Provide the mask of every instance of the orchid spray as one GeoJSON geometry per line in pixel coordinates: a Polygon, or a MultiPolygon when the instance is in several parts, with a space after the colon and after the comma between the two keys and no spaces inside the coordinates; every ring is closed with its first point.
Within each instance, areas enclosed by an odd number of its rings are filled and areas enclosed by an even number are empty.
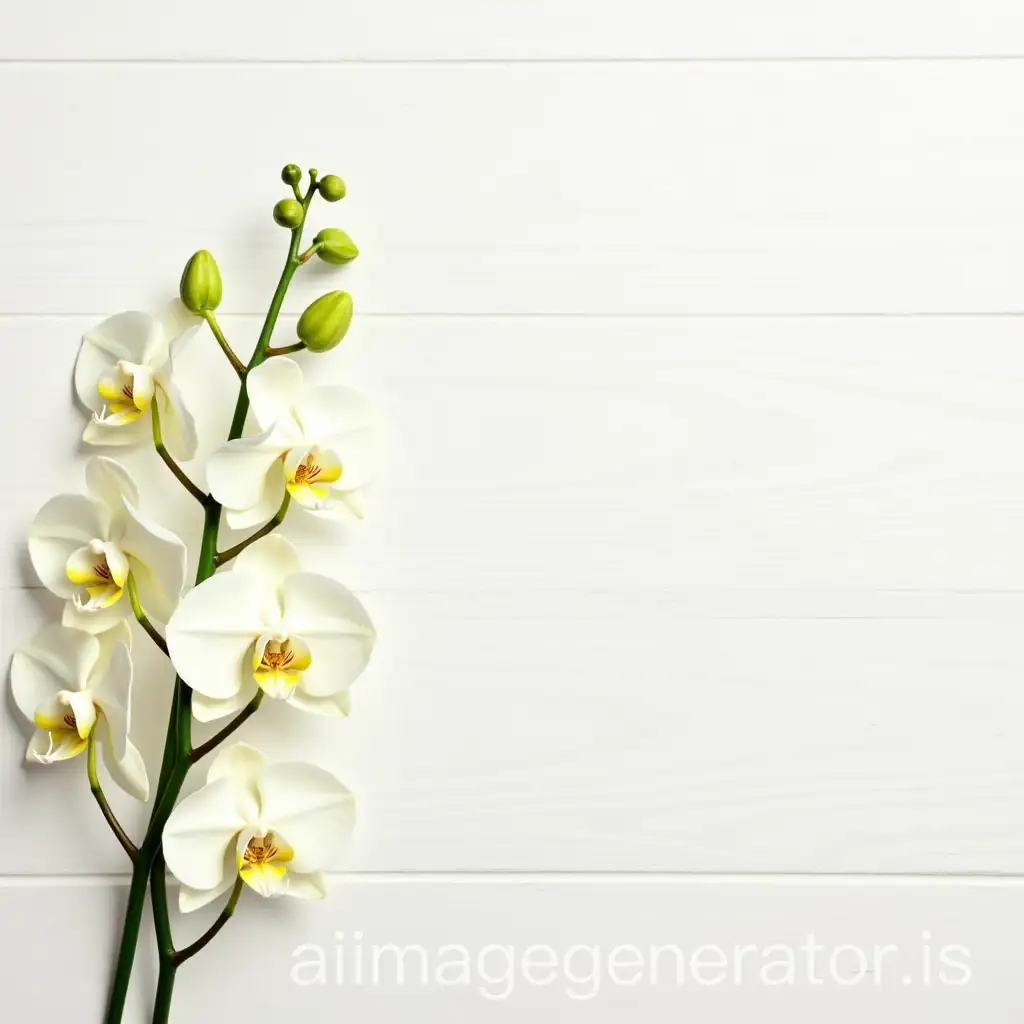
{"type": "Polygon", "coordinates": [[[349,790],[324,768],[300,762],[272,763],[244,742],[223,745],[266,699],[286,702],[297,713],[341,717],[350,711],[349,688],[369,663],[376,639],[373,625],[360,600],[338,581],[303,567],[295,549],[277,530],[291,509],[328,519],[363,515],[360,489],[374,473],[380,431],[377,416],[365,398],[347,387],[316,386],[290,354],[329,352],[344,338],[352,317],[351,297],[332,290],[312,303],[298,320],[296,341],[275,349],[270,340],[293,276],[313,257],[341,266],[359,254],[342,230],[328,227],[301,249],[307,213],[316,196],[333,203],[346,195],[341,178],[288,164],[280,175],[293,194],[275,205],[273,219],[290,233],[286,262],[251,356],[244,362],[229,343],[215,315],[223,297],[220,270],[208,251],[193,254],[182,271],[178,300],[158,316],[135,311],[116,314],[85,333],[74,370],[75,391],[89,417],[82,440],[95,447],[150,445],[198,505],[204,522],[194,587],[186,589],[186,543],[146,514],[135,480],[116,459],[96,454],[86,466],[84,493],[59,494],[44,504],[29,528],[29,557],[43,585],[64,600],[61,623],[47,626],[16,650],[10,671],[14,705],[32,727],[25,757],[40,766],[83,756],[92,794],[133,868],[105,1024],[122,1022],[147,893],[151,899],[160,960],[153,1024],[168,1022],[177,969],[211,941],[231,917],[243,892],[310,899],[324,896],[324,872],[354,826],[354,802],[349,790]],[[238,377],[239,386],[228,438],[206,463],[207,493],[183,466],[198,450],[197,429],[175,378],[174,361],[184,340],[207,327],[238,377]],[[163,756],[155,783],[150,782],[143,756],[132,741],[132,618],[171,662],[176,673],[163,756]],[[222,910],[208,931],[182,949],[174,944],[168,902],[168,871],[180,882],[178,909],[185,913],[221,899],[222,910]],[[96,751],[110,780],[134,798],[153,803],[145,835],[133,842],[106,799],[96,751]],[[202,788],[179,800],[188,772],[213,751],[202,788]],[[219,545],[221,521],[250,535],[227,549],[219,545]],[[202,743],[193,743],[192,720],[217,723],[218,732],[202,743]]]}

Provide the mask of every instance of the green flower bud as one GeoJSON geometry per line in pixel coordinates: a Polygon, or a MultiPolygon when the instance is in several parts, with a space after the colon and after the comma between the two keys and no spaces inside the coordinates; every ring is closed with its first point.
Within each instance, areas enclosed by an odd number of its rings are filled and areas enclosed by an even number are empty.
{"type": "Polygon", "coordinates": [[[303,219],[303,205],[294,199],[283,199],[276,204],[273,210],[273,216],[276,223],[283,227],[293,229],[299,226],[303,219]]]}
{"type": "Polygon", "coordinates": [[[353,314],[353,306],[351,296],[344,291],[333,291],[320,297],[307,307],[300,317],[297,326],[297,335],[311,352],[326,352],[339,344],[348,330],[353,314]]]}
{"type": "Polygon", "coordinates": [[[337,265],[347,263],[355,259],[359,253],[357,246],[345,232],[336,228],[325,228],[314,237],[314,244],[318,245],[317,253],[318,257],[328,263],[337,265]]]}
{"type": "Polygon", "coordinates": [[[318,187],[321,195],[327,202],[335,202],[345,197],[346,193],[346,187],[342,179],[336,175],[328,174],[319,182],[318,187]]]}
{"type": "Polygon", "coordinates": [[[295,164],[288,164],[282,169],[281,176],[282,180],[285,184],[293,186],[298,184],[301,179],[302,175],[301,169],[295,164]]]}
{"type": "Polygon", "coordinates": [[[212,255],[207,250],[200,250],[191,257],[186,264],[180,280],[179,291],[181,300],[188,310],[196,314],[216,310],[222,300],[222,281],[218,266],[212,255]]]}

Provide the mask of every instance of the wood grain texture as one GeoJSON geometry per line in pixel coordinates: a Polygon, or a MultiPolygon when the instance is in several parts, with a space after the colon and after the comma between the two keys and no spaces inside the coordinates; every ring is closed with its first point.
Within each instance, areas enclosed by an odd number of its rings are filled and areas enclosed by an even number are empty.
{"type": "MultiPolygon", "coordinates": [[[[283,758],[309,748],[339,772],[362,799],[361,839],[353,857],[335,865],[370,870],[1022,872],[1024,761],[1014,724],[1024,712],[1018,625],[1024,612],[1018,532],[1024,423],[1017,408],[1024,357],[1015,318],[636,319],[372,317],[361,320],[336,356],[315,363],[324,380],[348,380],[373,392],[392,425],[392,456],[361,527],[335,537],[295,520],[287,525],[308,561],[354,585],[377,620],[382,642],[347,723],[317,723],[277,708],[250,724],[245,734],[283,758]]],[[[2,522],[9,552],[4,637],[7,652],[53,607],[44,594],[19,589],[31,582],[20,539],[40,497],[81,474],[75,424],[52,369],[71,366],[85,318],[0,321],[0,347],[17,353],[22,396],[47,396],[33,412],[48,459],[18,448],[2,522]]],[[[0,853],[0,872],[119,871],[121,856],[84,798],[82,778],[15,773],[24,740],[8,722],[2,754],[9,767],[2,811],[26,839],[0,853]],[[38,804],[74,794],[73,848],[53,842],[64,826],[37,814],[38,804]]],[[[199,337],[183,355],[183,381],[209,439],[225,433],[213,401],[229,380],[208,337],[199,337]]],[[[189,502],[175,503],[156,457],[140,452],[130,459],[167,525],[196,524],[189,502]]],[[[166,699],[167,672],[142,670],[141,709],[166,699]]],[[[141,743],[155,765],[161,717],[140,709],[141,743]]],[[[253,318],[225,318],[230,337],[252,335],[253,318]]],[[[3,413],[17,430],[19,405],[3,413]]]]}
{"type": "Polygon", "coordinates": [[[922,56],[1024,53],[1024,14],[1016,0],[758,0],[483,0],[438,0],[426,6],[413,0],[335,0],[310,7],[308,26],[296,22],[272,0],[184,0],[157,16],[130,0],[105,0],[87,5],[68,0],[41,0],[30,5],[7,4],[0,12],[0,59],[303,61],[387,60],[664,59],[922,56]]]}
{"type": "MultiPolygon", "coordinates": [[[[283,191],[276,172],[287,160],[310,160],[349,179],[349,199],[314,216],[317,227],[336,222],[351,232],[365,253],[343,276],[362,313],[724,314],[1016,311],[1023,307],[1018,269],[1024,256],[1024,61],[848,63],[361,65],[5,65],[0,68],[0,116],[9,158],[0,169],[0,313],[104,312],[144,300],[178,276],[185,259],[200,245],[215,251],[228,279],[224,311],[251,313],[263,309],[281,260],[282,238],[268,215],[283,191]]],[[[310,275],[288,302],[297,311],[334,276],[310,275]]]]}
{"type": "MultiPolygon", "coordinates": [[[[173,1019],[202,1022],[219,1019],[295,1019],[307,1024],[472,1020],[516,1024],[526,1017],[544,1024],[607,1023],[631,1019],[667,1024],[684,1016],[715,1024],[766,1018],[804,1024],[861,1024],[866,1018],[959,1024],[983,1007],[987,1024],[1014,1024],[1022,1006],[1018,946],[1012,923],[1024,907],[1024,890],[1018,886],[747,883],[688,884],[662,880],[640,883],[587,879],[524,879],[501,882],[444,880],[343,881],[325,904],[242,901],[237,914],[212,947],[180,970],[173,1019]],[[806,954],[796,952],[798,971],[791,984],[761,984],[760,964],[780,960],[782,945],[799,948],[810,940],[821,947],[809,974],[806,954]],[[636,971],[606,969],[615,948],[632,944],[649,966],[652,947],[669,947],[658,956],[654,983],[647,969],[635,984],[616,984],[636,976],[636,971]],[[326,984],[299,986],[290,979],[294,963],[311,958],[310,944],[324,948],[328,961],[326,984]],[[465,947],[472,963],[465,984],[437,984],[435,965],[458,955],[451,946],[465,947]],[[942,984],[941,977],[961,976],[939,962],[943,947],[965,946],[971,977],[966,985],[942,984]],[[521,962],[529,947],[551,947],[559,967],[524,975],[521,962]],[[406,949],[404,983],[398,983],[394,949],[379,955],[378,984],[371,984],[374,945],[406,949]],[[874,962],[874,948],[889,948],[869,974],[859,972],[858,949],[874,962]],[[676,982],[674,946],[680,950],[686,974],[676,982]],[[357,950],[364,957],[364,984],[355,984],[357,950]],[[427,984],[421,981],[419,946],[428,960],[427,984]],[[726,967],[717,969],[711,946],[721,950],[726,967]],[[690,973],[689,965],[700,959],[712,968],[690,973]],[[694,979],[722,977],[720,983],[702,984],[694,979]],[[345,978],[337,984],[339,950],[345,978]],[[550,982],[531,985],[526,976],[550,982]]],[[[3,1006],[17,1020],[39,1020],[41,994],[52,981],[51,962],[74,966],[76,1010],[84,1020],[97,1019],[103,1005],[105,964],[116,933],[117,888],[55,886],[45,891],[62,906],[61,927],[55,930],[37,911],[40,888],[0,888],[0,913],[19,924],[20,941],[9,949],[3,1006]]],[[[155,981],[143,963],[133,985],[128,1024],[146,1023],[155,981]]],[[[178,936],[196,934],[200,923],[174,921],[178,936]]],[[[151,931],[146,921],[144,949],[151,953],[151,931]]]]}

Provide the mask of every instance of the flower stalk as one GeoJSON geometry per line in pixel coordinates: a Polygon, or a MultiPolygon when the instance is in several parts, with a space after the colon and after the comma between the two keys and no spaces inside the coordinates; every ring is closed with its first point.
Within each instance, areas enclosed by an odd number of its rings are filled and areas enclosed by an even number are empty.
{"type": "MultiPolygon", "coordinates": [[[[136,951],[145,899],[151,876],[163,873],[163,859],[160,851],[162,831],[183,785],[194,755],[191,743],[192,691],[179,675],[175,680],[164,759],[153,812],[144,839],[135,858],[117,963],[104,1024],[121,1024],[136,951]]],[[[241,382],[228,437],[230,441],[242,437],[250,402],[245,380],[248,372],[263,361],[291,282],[300,263],[298,257],[305,217],[316,189],[316,175],[311,171],[311,182],[302,201],[302,219],[292,231],[287,257],[252,356],[241,375],[241,382]]],[[[156,401],[152,402],[153,439],[158,453],[171,471],[204,508],[205,516],[196,581],[197,586],[214,575],[218,564],[217,547],[222,505],[199,489],[179,467],[164,447],[156,401]]],[[[153,1017],[154,1024],[167,1024],[177,964],[162,951],[160,976],[153,1017]]],[[[154,916],[161,930],[168,921],[166,882],[162,879],[153,886],[154,916]]],[[[225,735],[238,727],[259,708],[259,701],[254,701],[226,731],[225,735]]],[[[212,746],[200,745],[197,760],[212,746]]],[[[227,917],[233,913],[236,896],[227,917]]]]}
{"type": "Polygon", "coordinates": [[[196,485],[181,468],[169,452],[163,438],[158,403],[155,397],[151,404],[152,433],[155,448],[160,457],[186,490],[204,507],[208,505],[212,499],[196,485]]]}
{"type": "Polygon", "coordinates": [[[108,802],[98,776],[96,760],[96,734],[94,729],[89,736],[87,752],[87,774],[91,791],[105,819],[124,850],[130,859],[134,861],[138,854],[138,849],[127,834],[116,817],[108,802]]]}

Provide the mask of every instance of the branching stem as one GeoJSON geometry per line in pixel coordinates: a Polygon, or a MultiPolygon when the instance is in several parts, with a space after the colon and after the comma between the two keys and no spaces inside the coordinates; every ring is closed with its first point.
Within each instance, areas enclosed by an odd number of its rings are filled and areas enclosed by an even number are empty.
{"type": "Polygon", "coordinates": [[[299,341],[286,346],[276,347],[267,347],[266,354],[267,358],[294,353],[304,350],[306,347],[305,342],[299,341]]]}
{"type": "Polygon", "coordinates": [[[194,942],[183,949],[174,953],[172,959],[175,967],[179,966],[204,948],[220,931],[232,917],[240,897],[244,884],[242,879],[239,875],[236,879],[228,900],[220,914],[207,931],[194,942]]]}
{"type": "Polygon", "coordinates": [[[130,572],[127,578],[127,590],[133,612],[137,620],[156,645],[164,654],[168,656],[168,648],[165,639],[152,624],[141,604],[138,594],[134,574],[130,572]]]}
{"type": "Polygon", "coordinates": [[[199,503],[205,507],[213,500],[197,486],[185,473],[169,453],[163,439],[157,399],[155,395],[150,404],[151,412],[153,440],[158,454],[174,475],[185,488],[199,503]]]}
{"type": "Polygon", "coordinates": [[[233,559],[253,543],[274,531],[284,521],[290,502],[290,494],[286,491],[280,507],[273,517],[262,527],[244,540],[230,548],[216,555],[215,562],[218,567],[222,566],[233,559]]]}
{"type": "Polygon", "coordinates": [[[202,314],[219,345],[235,371],[240,378],[244,377],[246,370],[245,364],[240,360],[227,341],[212,310],[202,314]]]}
{"type": "Polygon", "coordinates": [[[95,728],[89,734],[87,753],[87,772],[91,791],[105,819],[130,859],[134,861],[138,854],[138,850],[117,819],[106,798],[98,776],[96,761],[96,733],[95,728]]]}
{"type": "Polygon", "coordinates": [[[225,726],[207,741],[193,748],[190,757],[192,764],[197,762],[218,746],[258,711],[264,697],[264,692],[261,688],[247,705],[225,726]]]}
{"type": "MultiPolygon", "coordinates": [[[[151,884],[157,928],[163,933],[167,903],[165,878],[153,881],[153,872],[164,872],[161,844],[163,830],[194,759],[213,749],[204,743],[194,750],[191,743],[192,690],[179,675],[175,680],[166,745],[154,806],[147,832],[135,858],[120,946],[105,1024],[122,1024],[147,890],[151,884]]],[[[217,568],[217,544],[222,509],[220,504],[193,484],[166,451],[161,434],[156,401],[151,406],[153,413],[153,437],[158,453],[174,474],[203,507],[205,516],[196,581],[197,586],[212,576],[217,568]]],[[[290,283],[300,263],[298,256],[305,216],[316,189],[316,171],[310,171],[310,184],[302,200],[304,220],[292,231],[288,254],[258,340],[245,372],[263,362],[290,283]]],[[[163,942],[153,1024],[168,1024],[175,974],[179,963],[198,952],[216,935],[233,913],[240,891],[240,878],[224,911],[209,932],[180,953],[170,955],[170,940],[163,942]]],[[[227,440],[241,438],[250,403],[243,375],[227,440]]],[[[223,739],[258,708],[255,698],[223,732],[223,739]]]]}

